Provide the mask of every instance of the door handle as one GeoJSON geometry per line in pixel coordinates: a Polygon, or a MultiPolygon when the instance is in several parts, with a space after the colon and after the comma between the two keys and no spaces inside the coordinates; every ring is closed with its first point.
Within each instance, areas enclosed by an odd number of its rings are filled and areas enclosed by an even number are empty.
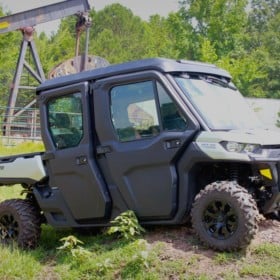
{"type": "Polygon", "coordinates": [[[76,157],[76,164],[79,165],[85,165],[89,162],[88,161],[87,157],[83,155],[84,156],[80,156],[76,157]]]}
{"type": "Polygon", "coordinates": [[[165,142],[165,146],[167,149],[171,149],[178,148],[182,145],[182,141],[179,139],[173,139],[169,140],[166,140],[165,142]]]}
{"type": "Polygon", "coordinates": [[[97,147],[96,151],[97,155],[100,155],[112,152],[112,150],[110,146],[101,146],[97,147]]]}

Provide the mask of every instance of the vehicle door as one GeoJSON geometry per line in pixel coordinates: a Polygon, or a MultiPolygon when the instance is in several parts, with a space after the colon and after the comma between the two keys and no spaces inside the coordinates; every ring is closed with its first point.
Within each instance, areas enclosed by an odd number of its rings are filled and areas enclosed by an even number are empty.
{"type": "Polygon", "coordinates": [[[43,130],[42,135],[46,148],[46,156],[49,175],[49,185],[53,188],[57,188],[61,194],[69,210],[72,214],[74,219],[82,223],[96,219],[101,219],[109,216],[110,204],[110,200],[105,183],[100,175],[93,152],[94,140],[92,136],[92,128],[90,120],[91,113],[88,100],[89,91],[87,83],[80,83],[80,84],[68,86],[58,89],[48,91],[40,96],[41,104],[41,117],[43,130]]]}
{"type": "Polygon", "coordinates": [[[117,192],[128,209],[133,209],[141,220],[165,219],[171,219],[176,212],[177,208],[179,182],[176,165],[181,153],[193,138],[197,129],[197,124],[187,109],[178,95],[171,86],[166,77],[154,71],[148,71],[143,73],[126,75],[102,80],[95,84],[94,99],[95,124],[99,143],[97,150],[99,157],[99,163],[106,178],[109,187],[117,192]]]}

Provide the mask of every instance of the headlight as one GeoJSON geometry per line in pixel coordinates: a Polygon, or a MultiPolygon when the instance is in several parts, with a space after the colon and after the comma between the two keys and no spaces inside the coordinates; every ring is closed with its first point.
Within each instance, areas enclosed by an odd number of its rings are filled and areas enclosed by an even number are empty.
{"type": "Polygon", "coordinates": [[[241,143],[229,141],[225,141],[221,142],[222,146],[229,152],[233,152],[240,153],[244,152],[247,153],[255,153],[259,151],[260,151],[260,145],[258,144],[251,144],[241,143]]]}
{"type": "Polygon", "coordinates": [[[246,144],[244,148],[244,152],[250,153],[254,153],[260,150],[260,145],[256,144],[246,144]]]}

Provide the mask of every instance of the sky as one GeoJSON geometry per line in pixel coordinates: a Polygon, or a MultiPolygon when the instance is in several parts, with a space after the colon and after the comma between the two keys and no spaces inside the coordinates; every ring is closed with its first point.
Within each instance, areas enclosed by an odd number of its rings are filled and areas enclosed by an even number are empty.
{"type": "MultiPolygon", "coordinates": [[[[170,12],[178,10],[178,0],[88,0],[91,7],[98,11],[102,9],[107,5],[115,3],[119,3],[127,7],[132,10],[134,14],[139,16],[145,20],[148,20],[150,15],[156,14],[160,14],[162,16],[167,16],[170,12]]],[[[10,11],[13,13],[15,13],[40,7],[55,3],[61,2],[64,0],[25,0],[21,1],[17,0],[0,0],[0,5],[3,7],[4,11],[10,11]]],[[[54,21],[39,25],[35,28],[38,32],[45,31],[48,35],[56,31],[59,21],[54,21]]]]}

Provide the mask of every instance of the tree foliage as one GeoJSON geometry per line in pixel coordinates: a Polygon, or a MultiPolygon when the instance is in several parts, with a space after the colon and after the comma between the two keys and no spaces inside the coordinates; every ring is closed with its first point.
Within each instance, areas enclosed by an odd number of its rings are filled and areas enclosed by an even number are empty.
{"type": "MultiPolygon", "coordinates": [[[[180,10],[169,14],[166,18],[155,14],[147,21],[142,20],[129,9],[119,4],[110,5],[99,11],[91,10],[90,14],[93,23],[91,28],[89,53],[95,55],[102,56],[112,63],[116,63],[150,57],[165,57],[177,59],[198,60],[213,63],[226,69],[232,74],[234,82],[245,96],[250,96],[276,98],[280,98],[280,82],[279,78],[280,70],[280,0],[180,0],[180,10]]],[[[36,44],[45,73],[49,72],[53,67],[75,55],[75,33],[76,15],[62,19],[58,31],[49,36],[43,33],[35,35],[36,44]]],[[[0,35],[0,85],[1,105],[5,105],[15,69],[22,37],[21,33],[16,31],[0,35]]],[[[0,6],[0,15],[4,14],[0,6]]],[[[82,36],[81,46],[84,42],[82,36]]]]}

